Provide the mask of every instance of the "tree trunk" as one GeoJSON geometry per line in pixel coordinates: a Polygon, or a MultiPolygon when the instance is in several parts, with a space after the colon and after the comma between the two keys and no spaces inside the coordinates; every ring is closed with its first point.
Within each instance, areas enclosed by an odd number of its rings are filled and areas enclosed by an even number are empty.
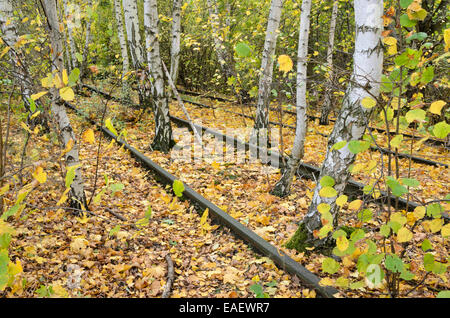
{"type": "Polygon", "coordinates": [[[306,246],[324,248],[331,242],[331,234],[324,238],[318,238],[317,233],[322,226],[321,214],[317,211],[320,203],[329,204],[334,226],[338,223],[338,207],[336,203],[336,198],[342,194],[350,176],[348,169],[355,159],[356,155],[349,151],[348,145],[338,150],[331,149],[335,143],[342,141],[361,140],[371,115],[371,110],[361,106],[361,99],[370,96],[378,97],[383,63],[383,48],[381,42],[381,33],[383,26],[381,17],[383,13],[383,0],[354,0],[356,34],[353,71],[343,104],[333,130],[329,138],[326,157],[321,169],[319,181],[325,176],[333,177],[335,183],[334,188],[338,195],[332,198],[321,197],[319,193],[322,187],[319,182],[316,186],[311,203],[300,227],[288,243],[287,247],[304,251],[306,246]]]}
{"type": "Polygon", "coordinates": [[[137,70],[141,69],[145,61],[145,53],[142,48],[141,43],[140,32],[137,7],[137,0],[123,0],[123,6],[127,39],[128,45],[130,52],[133,69],[137,70]]]}
{"type": "Polygon", "coordinates": [[[291,155],[280,179],[272,191],[272,194],[282,197],[289,194],[292,181],[295,174],[304,155],[304,145],[307,129],[307,118],[306,114],[307,104],[306,97],[307,75],[307,63],[308,45],[310,25],[311,0],[303,0],[301,10],[298,49],[297,76],[296,99],[296,116],[297,120],[296,125],[296,133],[292,150],[291,155]]]}
{"type": "Polygon", "coordinates": [[[319,123],[322,125],[328,125],[329,122],[328,119],[332,106],[332,100],[333,102],[332,93],[332,85],[334,73],[333,70],[333,53],[335,33],[338,8],[339,1],[335,0],[333,6],[330,24],[328,45],[327,52],[328,81],[325,88],[324,101],[322,106],[322,110],[321,117],[319,123]]]}
{"type": "Polygon", "coordinates": [[[184,0],[173,0],[173,13],[172,30],[171,53],[170,76],[175,86],[176,85],[178,76],[179,57],[180,51],[181,26],[181,7],[184,0]]]}
{"type": "Polygon", "coordinates": [[[258,140],[262,139],[268,141],[267,134],[269,126],[269,112],[270,96],[272,81],[274,58],[278,33],[278,28],[280,23],[283,1],[284,0],[272,0],[268,21],[265,40],[260,69],[261,73],[259,83],[257,105],[254,128],[253,135],[258,140]]]}
{"type": "MultiPolygon", "coordinates": [[[[52,96],[51,110],[59,129],[60,139],[65,149],[70,140],[73,140],[73,147],[65,155],[65,159],[68,169],[73,166],[80,165],[77,140],[68,117],[64,106],[64,102],[60,97],[58,89],[54,87],[49,90],[52,96]]],[[[52,66],[53,71],[59,74],[62,79],[63,57],[63,47],[62,42],[63,36],[59,29],[60,24],[58,20],[57,11],[56,0],[43,0],[43,5],[48,24],[50,36],[52,66]]],[[[71,189],[69,193],[69,202],[71,207],[78,209],[83,209],[87,208],[81,169],[79,166],[75,170],[75,176],[71,185],[71,189]]]]}
{"type": "MultiPolygon", "coordinates": [[[[122,79],[130,70],[129,59],[126,40],[122,12],[122,0],[114,0],[114,4],[115,16],[117,24],[117,29],[119,40],[121,51],[122,61],[123,65],[122,70],[122,79]]],[[[128,100],[130,95],[130,88],[127,80],[123,80],[122,87],[122,94],[124,99],[128,100]]]]}
{"type": "MultiPolygon", "coordinates": [[[[80,79],[84,78],[87,74],[88,61],[89,45],[91,41],[91,33],[92,17],[89,17],[86,23],[85,40],[82,57],[82,61],[80,71],[80,79]]],[[[93,1],[89,0],[87,4],[87,6],[91,7],[92,6],[92,2],[93,1]]]]}
{"type": "Polygon", "coordinates": [[[68,58],[68,63],[70,67],[71,68],[67,71],[70,71],[74,68],[78,67],[78,65],[76,57],[76,48],[73,36],[73,29],[70,16],[71,12],[69,8],[67,0],[63,0],[62,5],[63,3],[63,10],[65,18],[67,27],[68,42],[68,46],[69,50],[67,58],[68,58]]]}
{"type": "MultiPolygon", "coordinates": [[[[31,108],[30,98],[33,93],[33,83],[31,82],[32,78],[29,73],[23,61],[24,56],[21,55],[19,50],[16,50],[14,46],[18,40],[17,25],[13,15],[13,6],[11,0],[0,0],[0,29],[2,32],[2,39],[6,45],[10,47],[8,54],[10,58],[9,63],[14,70],[13,75],[15,82],[20,85],[22,98],[25,109],[29,112],[27,121],[32,129],[39,124],[45,131],[49,131],[48,121],[45,113],[43,112],[35,118],[30,119],[34,112],[31,108]]],[[[34,102],[39,108],[43,108],[39,101],[34,102]]]]}
{"type": "Polygon", "coordinates": [[[144,22],[146,41],[146,48],[148,55],[148,65],[150,73],[153,79],[153,97],[156,104],[154,108],[155,124],[155,136],[151,147],[153,150],[157,150],[168,153],[174,144],[170,119],[169,114],[168,100],[164,83],[164,76],[160,52],[158,36],[159,32],[158,27],[159,18],[158,17],[157,4],[156,0],[144,0],[144,22]]]}

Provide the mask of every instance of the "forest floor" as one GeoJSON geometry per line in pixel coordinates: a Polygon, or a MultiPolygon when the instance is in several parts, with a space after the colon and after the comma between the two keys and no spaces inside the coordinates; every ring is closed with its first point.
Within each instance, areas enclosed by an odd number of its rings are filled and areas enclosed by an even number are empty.
{"type": "MultiPolygon", "coordinates": [[[[264,165],[258,160],[239,162],[236,158],[248,158],[248,154],[236,155],[222,161],[219,153],[209,152],[200,159],[186,162],[184,158],[179,159],[174,151],[168,155],[150,151],[149,147],[154,131],[151,112],[141,113],[137,110],[124,109],[120,104],[110,102],[110,116],[114,116],[119,126],[126,129],[128,142],[167,170],[189,185],[206,198],[211,201],[262,237],[319,276],[330,278],[321,270],[322,255],[312,254],[308,255],[287,249],[283,246],[297,229],[297,225],[307,211],[315,184],[312,180],[303,179],[299,177],[293,183],[291,194],[284,198],[279,198],[268,193],[280,176],[279,170],[264,165]]],[[[223,110],[243,111],[243,107],[215,102],[214,106],[220,108],[214,110],[201,108],[185,104],[193,121],[227,134],[231,131],[235,132],[234,136],[245,141],[248,135],[240,135],[245,123],[247,128],[252,126],[252,121],[223,110]]],[[[404,176],[410,164],[412,176],[416,177],[421,183],[421,187],[412,191],[417,199],[427,201],[445,196],[449,187],[448,169],[410,162],[406,159],[399,159],[400,175],[404,176]]],[[[321,134],[330,134],[332,126],[320,126],[315,122],[310,122],[305,148],[305,162],[319,167],[325,156],[327,139],[321,134]]],[[[414,261],[421,259],[424,254],[419,244],[425,237],[440,247],[435,252],[437,259],[445,261],[448,255],[448,240],[432,235],[424,230],[417,238],[417,242],[411,246],[407,252],[419,278],[426,272],[414,261]]],[[[438,278],[434,277],[427,278],[425,285],[408,294],[413,297],[433,297],[438,289],[448,284],[448,274],[438,278]]],[[[449,163],[449,152],[443,147],[432,147],[422,144],[416,150],[418,155],[442,162],[449,163]]],[[[342,288],[343,293],[348,297],[373,296],[379,297],[387,292],[383,290],[350,290],[342,288]]],[[[377,229],[385,220],[385,214],[378,207],[378,213],[368,226],[374,240],[379,239],[377,229]]],[[[351,210],[346,205],[342,211],[341,221],[343,225],[354,226],[362,225],[351,210]]],[[[358,157],[356,165],[366,166],[371,162],[378,163],[380,155],[374,152],[366,152],[358,157]]],[[[377,163],[372,174],[362,172],[353,174],[353,178],[366,183],[374,180],[380,168],[377,163]]],[[[284,149],[290,149],[293,141],[293,130],[282,128],[284,149]]],[[[99,102],[95,94],[89,99],[80,99],[80,103],[88,110],[94,105],[101,108],[104,102],[99,102]]],[[[170,104],[172,115],[184,118],[182,111],[175,101],[170,104]]],[[[179,147],[190,150],[192,146],[181,137],[186,134],[185,129],[178,137],[179,147]]],[[[353,268],[359,255],[356,253],[346,260],[349,266],[344,271],[353,268]]],[[[216,141],[212,136],[204,135],[204,139],[214,150],[216,141]]],[[[285,119],[284,123],[294,125],[295,121],[291,116],[285,119]]],[[[411,285],[403,284],[400,291],[411,290],[411,285]]],[[[325,284],[331,284],[335,282],[331,276],[331,280],[324,280],[325,284]]],[[[377,139],[381,144],[384,138],[380,133],[377,139]]],[[[449,204],[444,204],[445,210],[449,211],[449,204]]],[[[276,114],[271,114],[275,122],[276,114]]],[[[229,147],[224,147],[225,154],[229,147]]],[[[204,99],[199,101],[207,103],[204,99]]]]}
{"type": "MultiPolygon", "coordinates": [[[[13,220],[17,234],[12,242],[10,258],[20,260],[23,269],[22,280],[5,296],[12,297],[35,297],[44,293],[58,297],[160,297],[167,280],[166,254],[174,261],[175,277],[171,297],[255,297],[252,286],[259,285],[271,297],[316,297],[315,291],[303,287],[299,279],[276,267],[271,260],[256,253],[224,227],[213,226],[206,230],[201,225],[201,217],[187,201],[181,201],[171,194],[171,187],[163,187],[124,150],[95,132],[95,143],[80,142],[80,155],[88,200],[104,189],[104,195],[93,200],[90,206],[91,213],[84,217],[73,217],[58,204],[64,189],[59,146],[55,136],[51,135],[49,147],[48,138],[32,135],[26,153],[44,165],[48,175],[47,183],[38,186],[28,200],[29,206],[13,220]],[[113,191],[106,183],[107,178],[109,184],[123,184],[123,189],[113,191]],[[147,222],[142,222],[150,206],[152,215],[147,222]],[[113,215],[118,213],[126,222],[113,215]],[[100,164],[96,172],[97,157],[100,164]]],[[[112,118],[118,131],[127,130],[126,140],[134,147],[272,244],[318,276],[324,278],[323,283],[336,286],[336,277],[353,269],[363,248],[343,260],[347,265],[334,275],[323,273],[321,265],[324,255],[299,253],[285,248],[284,244],[293,234],[308,208],[315,185],[314,181],[297,177],[292,186],[291,194],[282,199],[268,193],[280,176],[279,170],[264,165],[258,160],[239,162],[232,160],[221,161],[220,154],[212,152],[188,163],[174,151],[168,154],[148,150],[154,134],[153,116],[148,112],[143,112],[109,101],[106,118],[112,118]]],[[[448,169],[411,163],[413,174],[423,185],[414,194],[425,201],[446,196],[449,186],[448,169]]],[[[191,118],[202,125],[227,133],[232,128],[252,127],[252,121],[219,109],[203,109],[186,104],[191,118]]],[[[416,242],[410,245],[407,254],[418,282],[426,274],[419,261],[424,257],[419,243],[426,237],[438,247],[434,252],[436,260],[444,261],[448,258],[449,241],[424,231],[416,242]]],[[[327,139],[320,134],[330,134],[332,126],[320,126],[311,121],[305,146],[305,162],[319,167],[325,156],[327,139]]],[[[449,274],[429,276],[421,286],[410,293],[407,297],[434,297],[438,291],[448,285],[449,274]]],[[[99,121],[105,101],[95,94],[90,97],[78,97],[73,103],[99,121]]],[[[342,297],[387,297],[386,290],[361,287],[356,289],[340,288],[342,297]]],[[[449,163],[449,152],[443,148],[421,145],[417,155],[428,155],[433,160],[449,163]]],[[[15,156],[10,158],[12,166],[18,166],[24,139],[23,130],[16,121],[13,144],[15,156]]],[[[74,129],[81,142],[84,132],[91,127],[85,120],[69,111],[74,129]]],[[[376,230],[385,219],[383,211],[379,212],[370,224],[365,224],[369,236],[376,240],[379,235],[376,230]]],[[[342,225],[362,226],[347,205],[341,212],[342,225]]],[[[291,149],[294,132],[284,127],[281,132],[284,150],[291,149]]],[[[358,157],[357,163],[367,167],[368,163],[379,160],[379,154],[371,152],[358,157]]],[[[192,145],[182,138],[186,131],[178,134],[178,149],[191,151],[192,145]]],[[[215,102],[214,106],[240,112],[242,108],[228,104],[215,102]]],[[[357,180],[368,182],[374,177],[362,172],[353,176],[357,180]]],[[[171,115],[184,117],[175,101],[171,106],[171,115]]],[[[33,169],[28,169],[22,174],[26,184],[32,177],[33,169]]],[[[410,290],[415,284],[401,283],[401,293],[410,290]]],[[[402,175],[410,163],[401,158],[400,164],[402,175]]],[[[205,142],[215,147],[216,139],[205,135],[205,142]]],[[[295,126],[295,119],[291,116],[285,118],[285,123],[295,126]]],[[[244,141],[246,135],[236,136],[244,141]]],[[[277,115],[270,114],[275,122],[277,115]]]]}

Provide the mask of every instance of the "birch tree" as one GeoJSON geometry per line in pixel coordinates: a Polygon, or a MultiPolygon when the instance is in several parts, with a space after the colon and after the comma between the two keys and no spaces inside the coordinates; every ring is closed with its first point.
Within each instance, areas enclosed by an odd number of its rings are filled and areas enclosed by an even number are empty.
{"type": "Polygon", "coordinates": [[[280,22],[283,2],[283,0],[272,0],[269,15],[264,46],[260,69],[261,73],[259,81],[259,85],[257,101],[257,105],[254,128],[253,134],[259,141],[261,133],[267,136],[267,131],[269,127],[269,114],[270,94],[272,82],[274,56],[276,47],[276,43],[279,31],[278,30],[280,22]]]}
{"type": "Polygon", "coordinates": [[[325,88],[324,101],[322,107],[320,122],[321,125],[328,125],[328,119],[332,106],[332,83],[334,74],[333,67],[333,54],[335,33],[337,16],[338,9],[338,5],[339,1],[335,0],[333,4],[332,12],[330,22],[329,37],[327,51],[327,60],[328,76],[328,80],[325,88]]]}
{"type": "MultiPolygon", "coordinates": [[[[80,69],[81,73],[80,74],[80,78],[84,78],[86,76],[87,72],[88,57],[89,49],[89,45],[91,41],[91,28],[93,20],[93,16],[88,16],[87,18],[86,25],[85,38],[82,55],[82,61],[80,69]]],[[[86,4],[87,8],[91,8],[93,5],[92,0],[88,0],[86,4]]],[[[89,12],[93,12],[93,9],[92,11],[86,10],[89,12]]]]}
{"type": "Polygon", "coordinates": [[[160,53],[160,49],[158,37],[159,33],[158,28],[158,24],[159,20],[156,0],[144,0],[144,23],[146,43],[146,48],[148,59],[148,63],[149,71],[152,77],[154,99],[155,105],[154,109],[155,125],[155,136],[151,148],[154,150],[159,150],[163,152],[168,152],[174,144],[169,113],[168,100],[165,88],[163,68],[160,53]]]}
{"type": "Polygon", "coordinates": [[[145,62],[145,53],[142,48],[141,44],[140,30],[138,17],[137,0],[123,0],[123,8],[125,21],[125,25],[128,45],[131,57],[132,65],[135,70],[139,70],[145,62]]]}
{"type": "Polygon", "coordinates": [[[179,57],[180,51],[181,27],[181,7],[184,0],[173,0],[172,24],[171,45],[171,55],[170,72],[170,76],[174,84],[176,85],[178,76],[179,57]]]}
{"type": "Polygon", "coordinates": [[[296,96],[296,132],[294,142],[292,149],[291,155],[280,179],[272,191],[272,194],[283,197],[287,195],[290,191],[290,187],[294,176],[304,155],[304,145],[307,129],[307,119],[306,112],[307,106],[306,95],[307,73],[307,64],[308,44],[310,28],[310,22],[311,0],[303,0],[302,2],[299,32],[298,52],[297,73],[296,96]]]}
{"type": "MultiPolygon", "coordinates": [[[[123,17],[122,12],[122,0],[114,0],[114,9],[115,17],[117,25],[117,29],[122,59],[122,79],[130,70],[129,59],[126,40],[125,33],[123,17]]],[[[127,99],[129,98],[129,87],[128,82],[124,79],[122,86],[122,93],[124,98],[127,99]]]]}
{"type": "MultiPolygon", "coordinates": [[[[74,179],[70,186],[69,197],[70,206],[77,209],[83,209],[87,207],[84,189],[82,173],[79,160],[79,150],[77,140],[66,112],[63,99],[61,99],[59,89],[54,87],[49,90],[52,96],[51,111],[53,115],[59,131],[59,136],[64,149],[69,149],[64,156],[68,171],[74,171],[74,179]]],[[[57,14],[57,0],[43,0],[43,7],[47,19],[51,48],[52,71],[62,79],[63,61],[63,36],[59,29],[60,25],[57,14]]]]}
{"type": "Polygon", "coordinates": [[[67,30],[68,42],[67,40],[68,49],[67,60],[68,58],[68,63],[70,67],[69,71],[78,66],[77,64],[76,53],[76,46],[74,41],[73,32],[73,26],[71,14],[71,11],[67,0],[63,0],[62,3],[64,15],[66,22],[67,30]]]}
{"type": "MultiPolygon", "coordinates": [[[[31,96],[34,90],[33,85],[32,78],[23,60],[24,56],[21,55],[19,50],[15,46],[19,39],[16,20],[13,15],[13,9],[12,0],[0,0],[0,29],[2,33],[2,40],[8,47],[9,62],[12,69],[12,75],[16,83],[20,86],[21,90],[22,99],[25,109],[29,112],[28,121],[31,127],[40,124],[45,130],[49,131],[48,121],[44,112],[31,120],[31,116],[34,112],[30,104],[31,96]]],[[[36,101],[36,105],[40,105],[40,101],[36,101]]]]}
{"type": "Polygon", "coordinates": [[[362,106],[361,101],[365,98],[378,98],[379,92],[383,62],[383,50],[381,42],[383,4],[383,0],[354,0],[355,22],[355,49],[353,57],[353,70],[341,110],[335,123],[334,128],[328,140],[327,153],[320,172],[319,182],[315,188],[312,200],[307,213],[297,231],[288,243],[288,247],[304,251],[306,246],[319,247],[325,247],[332,237],[327,233],[321,237],[317,236],[322,226],[321,214],[318,210],[319,204],[331,214],[333,227],[337,225],[338,206],[335,201],[343,192],[350,176],[348,168],[354,162],[356,154],[349,149],[349,141],[358,142],[362,137],[366,128],[371,115],[371,110],[362,106]],[[333,197],[321,189],[331,186],[334,188],[333,197]],[[339,149],[332,149],[339,142],[345,143],[345,146],[339,149]]]}

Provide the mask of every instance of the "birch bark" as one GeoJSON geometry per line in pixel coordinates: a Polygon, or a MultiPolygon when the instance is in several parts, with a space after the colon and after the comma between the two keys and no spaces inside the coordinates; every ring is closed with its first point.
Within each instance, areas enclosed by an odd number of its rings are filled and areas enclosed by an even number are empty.
{"type": "Polygon", "coordinates": [[[173,0],[173,11],[172,15],[173,19],[172,24],[171,55],[170,72],[170,76],[175,86],[176,85],[178,76],[179,57],[180,51],[181,27],[181,7],[184,0],[173,0]]]}
{"type": "Polygon", "coordinates": [[[272,190],[272,194],[282,197],[290,193],[290,187],[294,176],[304,155],[304,145],[307,129],[307,119],[306,112],[307,106],[306,95],[307,73],[307,60],[310,25],[311,0],[303,0],[302,2],[299,32],[298,52],[297,73],[296,98],[296,133],[292,150],[291,155],[288,161],[287,166],[284,170],[281,178],[272,190]]]}
{"type": "MultiPolygon", "coordinates": [[[[123,17],[122,12],[122,0],[114,0],[114,7],[115,17],[117,25],[117,28],[122,59],[122,79],[130,70],[129,59],[126,40],[125,34],[123,17]]],[[[122,97],[127,100],[129,99],[130,89],[128,83],[125,79],[122,84],[122,97]]]]}
{"type": "MultiPolygon", "coordinates": [[[[75,166],[75,176],[69,192],[69,202],[71,207],[78,209],[82,209],[87,208],[82,173],[80,166],[78,144],[73,130],[65,109],[64,102],[60,97],[59,90],[53,87],[50,91],[52,97],[51,110],[59,129],[59,136],[64,149],[72,139],[73,147],[65,155],[65,161],[68,168],[75,166]]],[[[63,47],[62,43],[63,35],[59,30],[59,24],[57,13],[57,0],[43,0],[43,7],[47,18],[50,37],[52,66],[53,71],[59,74],[62,79],[63,59],[63,47]]]]}
{"type": "Polygon", "coordinates": [[[340,113],[328,141],[327,153],[321,169],[319,180],[326,176],[332,177],[335,182],[334,188],[338,195],[332,198],[321,197],[319,193],[322,187],[319,182],[316,186],[309,209],[299,228],[288,244],[289,247],[304,250],[304,246],[324,247],[330,240],[330,236],[320,239],[314,234],[322,227],[321,216],[318,210],[318,205],[322,203],[330,204],[330,212],[333,217],[334,226],[337,225],[338,206],[336,204],[336,198],[342,194],[350,176],[348,169],[355,159],[356,155],[349,150],[348,145],[338,150],[331,149],[335,143],[342,141],[361,140],[371,115],[371,110],[361,106],[361,100],[368,96],[378,97],[383,63],[383,48],[381,42],[383,4],[383,0],[354,0],[354,6],[356,31],[353,72],[340,113]]]}
{"type": "Polygon", "coordinates": [[[269,112],[270,94],[272,81],[274,58],[278,34],[278,30],[280,22],[283,2],[283,0],[272,0],[269,15],[263,52],[262,57],[260,70],[261,72],[259,83],[256,114],[253,134],[257,136],[258,140],[260,135],[259,130],[266,136],[269,125],[269,112]]]}
{"type": "MultiPolygon", "coordinates": [[[[0,29],[2,32],[2,39],[6,45],[10,47],[8,54],[10,58],[9,63],[14,70],[13,74],[14,78],[18,85],[20,85],[22,98],[25,108],[29,113],[27,121],[32,128],[39,124],[43,127],[45,131],[49,131],[48,121],[45,113],[42,113],[35,118],[31,119],[32,112],[29,100],[34,91],[32,79],[23,60],[24,56],[21,56],[20,52],[13,47],[19,38],[17,31],[17,25],[13,13],[13,6],[11,0],[0,0],[0,29]]],[[[36,101],[36,105],[40,105],[40,101],[36,101]]]]}
{"type": "Polygon", "coordinates": [[[66,25],[67,25],[68,45],[69,50],[68,59],[69,64],[71,68],[69,71],[78,66],[77,60],[76,57],[76,48],[73,36],[73,26],[71,22],[69,21],[70,19],[71,11],[70,13],[69,6],[67,0],[63,0],[62,5],[63,3],[63,10],[65,18],[67,22],[66,25]]]}
{"type": "Polygon", "coordinates": [[[151,146],[152,150],[158,150],[167,153],[172,147],[174,145],[170,120],[167,94],[165,90],[163,70],[158,37],[159,33],[158,28],[158,24],[159,20],[156,0],[144,0],[144,22],[146,42],[146,48],[148,59],[148,63],[149,71],[153,79],[153,89],[155,105],[154,109],[155,125],[155,136],[151,146]]]}
{"type": "Polygon", "coordinates": [[[139,70],[145,62],[145,57],[146,55],[142,48],[141,43],[140,31],[139,25],[137,5],[137,0],[123,0],[123,7],[125,23],[127,38],[128,45],[131,57],[132,65],[135,70],[139,70]]]}
{"type": "Polygon", "coordinates": [[[338,9],[338,5],[339,1],[335,0],[333,6],[330,23],[329,36],[327,52],[327,60],[328,76],[328,80],[325,89],[324,102],[322,108],[321,118],[319,123],[322,125],[328,125],[328,119],[332,106],[332,83],[334,74],[333,67],[333,54],[335,33],[337,16],[338,9]]]}

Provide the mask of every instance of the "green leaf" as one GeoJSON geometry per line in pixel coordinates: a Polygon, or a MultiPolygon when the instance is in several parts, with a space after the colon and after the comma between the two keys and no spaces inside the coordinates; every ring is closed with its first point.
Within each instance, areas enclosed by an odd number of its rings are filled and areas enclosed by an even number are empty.
{"type": "Polygon", "coordinates": [[[450,132],[450,125],[448,124],[444,121],[437,123],[433,128],[433,134],[438,138],[446,138],[447,136],[450,132]]]}
{"type": "Polygon", "coordinates": [[[450,290],[446,290],[444,291],[440,291],[436,297],[439,298],[450,298],[450,290]]]}
{"type": "Polygon", "coordinates": [[[336,143],[332,146],[331,150],[339,150],[344,147],[347,143],[347,141],[341,141],[336,143]]]}
{"type": "Polygon", "coordinates": [[[323,187],[328,187],[326,186],[333,187],[335,183],[335,181],[332,177],[328,176],[323,176],[325,177],[322,177],[320,181],[320,185],[323,187]]]}
{"type": "Polygon", "coordinates": [[[109,231],[109,236],[111,237],[118,233],[119,232],[121,227],[119,226],[121,225],[117,225],[109,231]]]}
{"type": "Polygon", "coordinates": [[[380,235],[381,233],[384,237],[388,237],[390,233],[390,229],[389,225],[385,224],[383,224],[380,228],[380,235]]]}
{"type": "Polygon", "coordinates": [[[368,209],[361,210],[363,211],[358,212],[357,216],[362,222],[366,222],[371,220],[373,215],[373,214],[372,210],[368,209]]]}
{"type": "Polygon", "coordinates": [[[427,84],[433,80],[434,76],[434,67],[432,66],[428,67],[422,72],[421,80],[420,80],[423,85],[427,84]]]}
{"type": "Polygon", "coordinates": [[[240,43],[235,46],[235,50],[238,56],[241,57],[247,57],[250,55],[251,51],[250,47],[245,43],[240,43]]]}
{"type": "Polygon", "coordinates": [[[420,184],[420,182],[418,180],[409,178],[400,178],[401,181],[404,185],[415,188],[419,186],[420,184]]]}
{"type": "Polygon", "coordinates": [[[392,91],[393,89],[393,84],[391,80],[385,75],[383,73],[382,77],[381,84],[380,88],[381,92],[388,93],[392,91]]]}
{"type": "Polygon", "coordinates": [[[409,43],[413,40],[423,41],[424,40],[427,38],[427,34],[423,32],[418,32],[413,34],[407,38],[406,37],[406,42],[409,43]]]}
{"type": "Polygon", "coordinates": [[[404,115],[409,124],[410,123],[414,121],[422,122],[425,121],[426,113],[424,110],[420,109],[414,109],[409,111],[404,115]]]}
{"type": "Polygon", "coordinates": [[[68,80],[68,85],[71,86],[75,85],[78,79],[79,79],[80,71],[78,68],[74,68],[69,75],[68,80]]]}
{"type": "Polygon", "coordinates": [[[418,21],[410,20],[407,14],[405,13],[400,16],[400,24],[404,27],[411,28],[415,26],[417,22],[418,21]]]}
{"type": "Polygon", "coordinates": [[[2,233],[4,234],[0,235],[0,249],[8,249],[10,242],[12,237],[11,234],[7,233],[2,233]]]}
{"type": "Polygon", "coordinates": [[[378,264],[371,264],[367,267],[366,272],[366,276],[367,280],[373,284],[374,286],[378,286],[382,283],[384,276],[384,272],[378,264]]]}
{"type": "Polygon", "coordinates": [[[441,216],[441,211],[443,211],[443,207],[438,203],[432,203],[434,204],[429,204],[426,208],[426,212],[427,216],[434,218],[440,218],[441,216]]]}
{"type": "Polygon", "coordinates": [[[424,265],[425,270],[428,271],[432,271],[434,266],[434,256],[432,254],[428,253],[426,254],[425,254],[423,259],[424,265]]]}
{"type": "Polygon", "coordinates": [[[177,197],[181,197],[184,190],[185,189],[184,186],[183,182],[179,180],[175,180],[172,187],[174,192],[177,197]]]}
{"type": "Polygon", "coordinates": [[[76,166],[70,166],[67,171],[65,179],[65,184],[66,188],[69,188],[73,182],[75,177],[75,171],[78,165],[74,165],[76,166]]]}
{"type": "Polygon", "coordinates": [[[340,266],[338,262],[337,262],[333,259],[329,257],[328,257],[324,259],[322,263],[322,270],[327,273],[332,274],[336,273],[339,270],[340,266]]]}
{"type": "Polygon", "coordinates": [[[400,4],[401,8],[405,9],[414,1],[412,0],[400,0],[400,4]]]}
{"type": "Polygon", "coordinates": [[[433,250],[433,247],[431,243],[428,239],[426,239],[422,242],[421,247],[424,252],[430,251],[428,250],[433,250]]]}
{"type": "Polygon", "coordinates": [[[152,209],[150,205],[149,206],[146,211],[144,217],[145,218],[150,219],[152,216],[152,209]]]}
{"type": "Polygon", "coordinates": [[[348,144],[348,147],[349,151],[355,154],[357,154],[366,150],[369,148],[370,148],[370,142],[366,141],[355,140],[351,140],[348,144]]]}
{"type": "Polygon", "coordinates": [[[416,276],[413,273],[405,269],[401,272],[400,278],[404,280],[411,280],[416,276]]]}
{"type": "Polygon", "coordinates": [[[408,192],[407,188],[402,185],[396,180],[393,178],[389,176],[387,179],[386,183],[391,190],[393,195],[397,196],[398,197],[402,196],[404,194],[408,193],[408,192]]]}
{"type": "Polygon", "coordinates": [[[81,54],[77,52],[76,54],[75,52],[75,56],[77,60],[77,61],[81,63],[83,60],[83,58],[81,54]]]}
{"type": "Polygon", "coordinates": [[[385,261],[385,265],[386,269],[394,273],[400,273],[404,270],[404,266],[403,262],[397,255],[393,254],[388,254],[390,255],[386,255],[385,261]]]}
{"type": "Polygon", "coordinates": [[[125,184],[119,183],[114,183],[116,184],[112,184],[111,183],[110,188],[114,195],[114,193],[115,193],[123,190],[125,186],[123,185],[125,184]]]}

